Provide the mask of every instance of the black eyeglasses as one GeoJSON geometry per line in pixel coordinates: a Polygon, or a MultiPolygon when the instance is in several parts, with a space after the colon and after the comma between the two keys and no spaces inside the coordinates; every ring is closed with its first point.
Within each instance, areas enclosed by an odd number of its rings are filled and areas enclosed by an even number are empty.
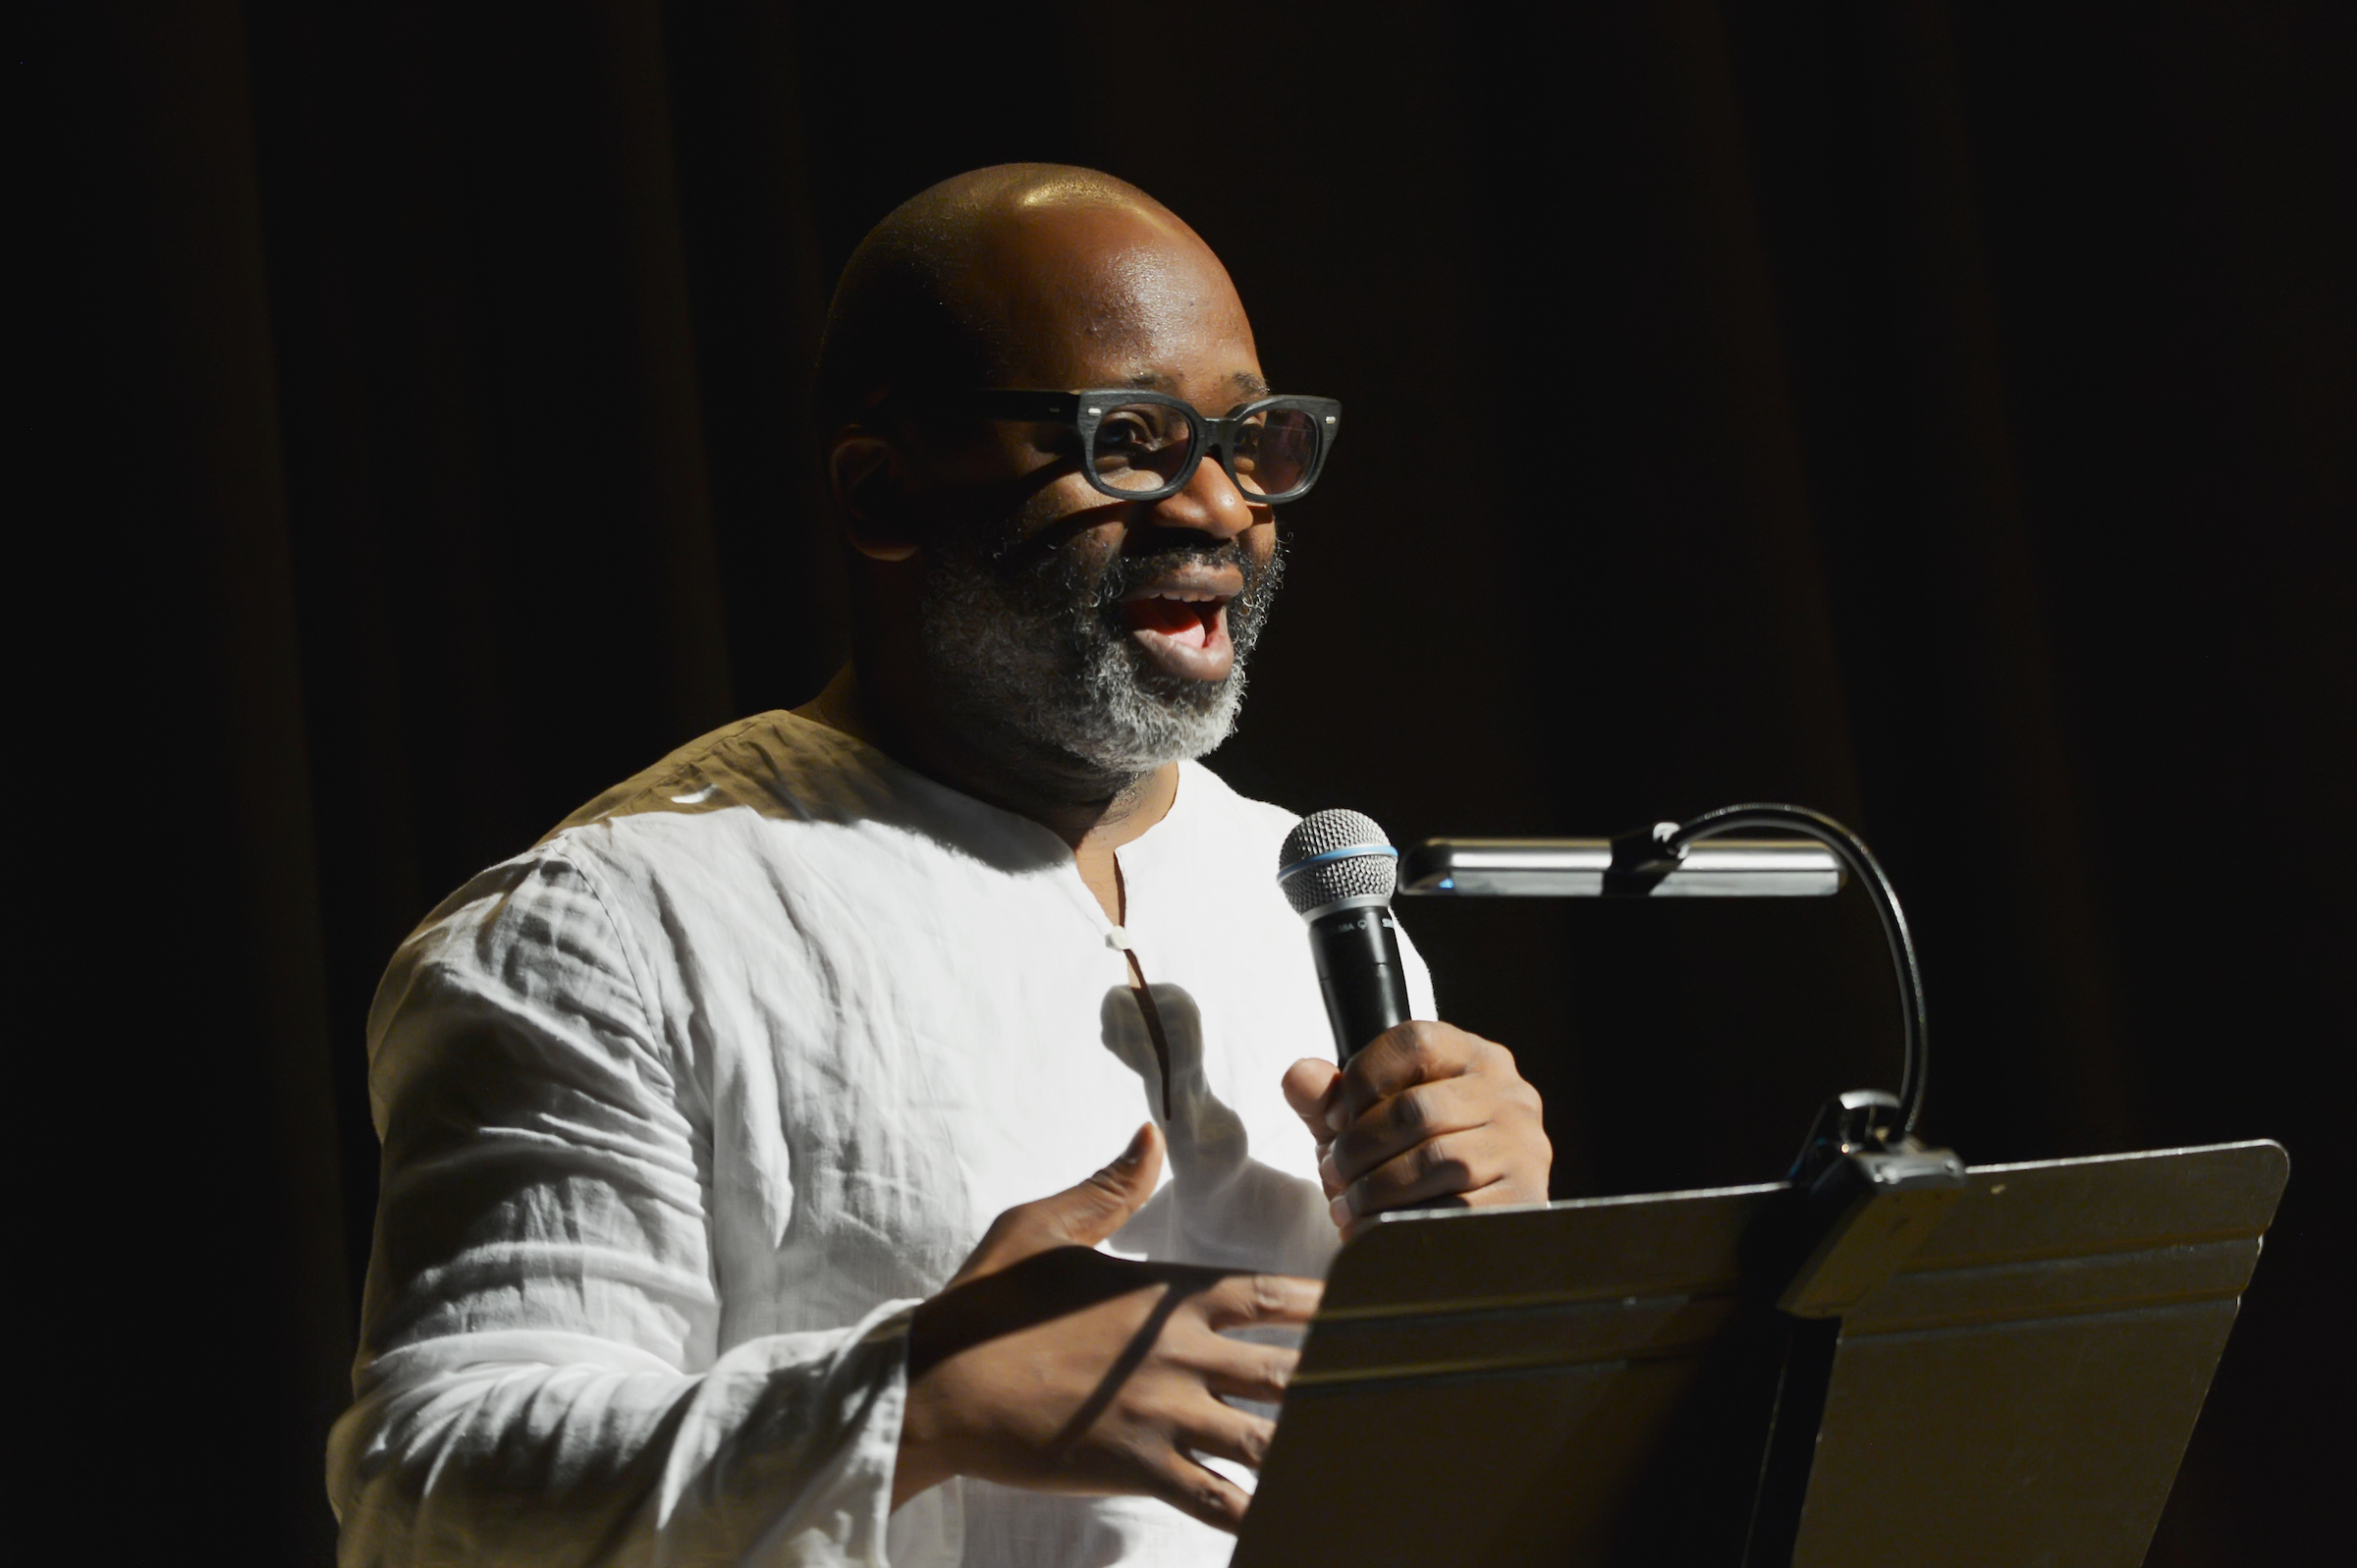
{"type": "Polygon", "coordinates": [[[1075,392],[985,389],[952,394],[922,394],[910,400],[982,418],[1059,424],[1074,430],[1079,440],[1083,472],[1097,491],[1123,501],[1151,501],[1174,495],[1187,486],[1206,452],[1217,451],[1223,470],[1253,503],[1272,504],[1296,500],[1314,485],[1339,430],[1340,403],[1330,399],[1283,396],[1250,401],[1220,417],[1207,416],[1178,397],[1133,389],[1083,390],[1075,392]]]}

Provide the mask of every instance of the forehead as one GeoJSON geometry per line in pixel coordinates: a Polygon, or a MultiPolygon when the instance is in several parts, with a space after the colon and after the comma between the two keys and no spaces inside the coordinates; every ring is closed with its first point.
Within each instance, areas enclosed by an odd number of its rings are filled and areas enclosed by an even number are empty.
{"type": "Polygon", "coordinates": [[[1235,387],[1241,397],[1259,389],[1259,368],[1249,321],[1225,268],[1200,240],[1172,217],[1124,204],[1104,203],[1016,210],[998,226],[983,255],[983,278],[1003,331],[1001,364],[1010,384],[1059,386],[1134,384],[1203,397],[1235,387]]]}

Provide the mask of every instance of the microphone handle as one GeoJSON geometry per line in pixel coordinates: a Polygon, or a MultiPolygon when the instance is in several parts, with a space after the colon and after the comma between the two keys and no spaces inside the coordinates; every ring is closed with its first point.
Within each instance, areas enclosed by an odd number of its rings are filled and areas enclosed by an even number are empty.
{"type": "Polygon", "coordinates": [[[1341,1063],[1346,1064],[1359,1050],[1411,1015],[1392,910],[1387,906],[1343,908],[1308,923],[1315,962],[1341,1063]]]}

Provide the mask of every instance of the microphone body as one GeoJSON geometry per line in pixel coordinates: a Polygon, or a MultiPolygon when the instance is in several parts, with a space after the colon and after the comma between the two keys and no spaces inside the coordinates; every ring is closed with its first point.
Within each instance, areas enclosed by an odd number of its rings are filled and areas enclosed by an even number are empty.
{"type": "Polygon", "coordinates": [[[1411,1015],[1391,902],[1398,879],[1398,852],[1376,823],[1356,811],[1329,810],[1304,818],[1287,838],[1280,855],[1279,882],[1289,902],[1308,924],[1312,952],[1340,1061],[1344,1063],[1373,1040],[1411,1015]]]}
{"type": "Polygon", "coordinates": [[[1411,1015],[1396,931],[1396,922],[1388,906],[1340,909],[1308,922],[1316,967],[1340,1060],[1345,1064],[1357,1051],[1411,1015]]]}

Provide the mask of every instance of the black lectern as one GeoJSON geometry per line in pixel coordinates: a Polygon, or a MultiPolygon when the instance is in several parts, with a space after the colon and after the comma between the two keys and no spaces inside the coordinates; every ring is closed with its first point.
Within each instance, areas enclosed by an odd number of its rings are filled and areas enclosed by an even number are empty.
{"type": "Polygon", "coordinates": [[[1233,1558],[1237,1568],[1474,1568],[1601,1564],[1852,1565],[1900,1554],[1913,1565],[2128,1567],[2141,1563],[2282,1188],[2288,1162],[2279,1145],[2259,1143],[1972,1169],[1901,1265],[1832,1317],[1794,1317],[1794,1241],[1810,1223],[1786,1184],[1389,1217],[1340,1254],[1233,1558]]]}

